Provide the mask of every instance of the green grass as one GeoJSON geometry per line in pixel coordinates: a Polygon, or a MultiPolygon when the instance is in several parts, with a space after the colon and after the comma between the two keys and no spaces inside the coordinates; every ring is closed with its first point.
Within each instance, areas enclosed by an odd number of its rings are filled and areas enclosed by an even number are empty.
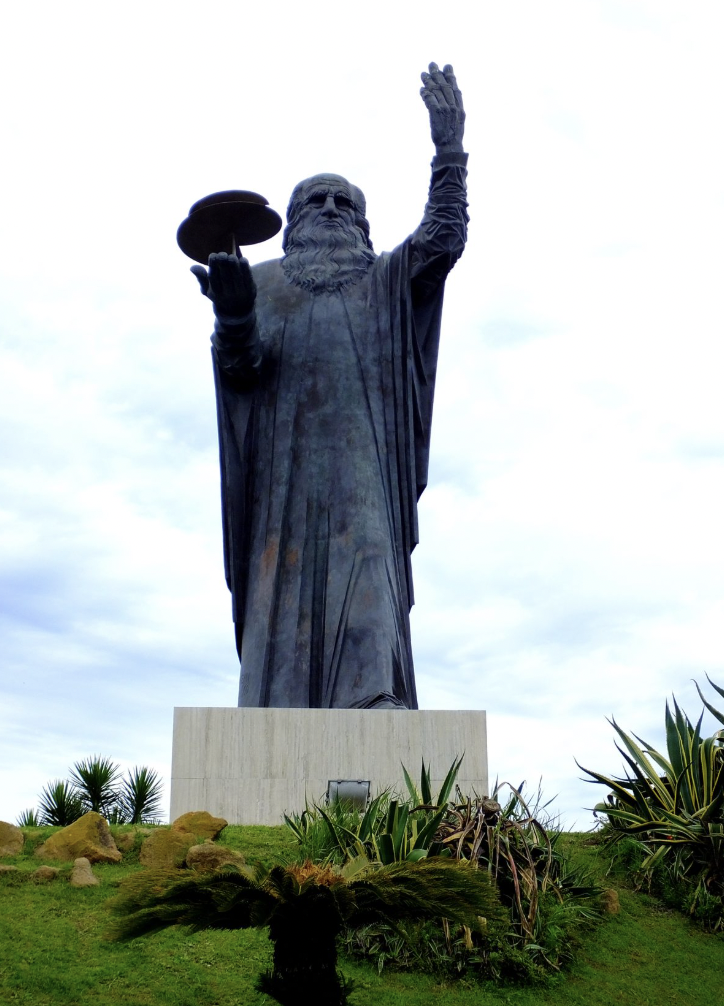
{"type": "MultiPolygon", "coordinates": [[[[272,1001],[252,988],[255,976],[271,962],[271,946],[263,932],[209,932],[190,936],[181,930],[171,930],[123,945],[103,940],[109,917],[105,904],[121,877],[139,868],[131,859],[117,866],[95,866],[101,887],[75,890],[62,880],[41,886],[28,879],[38,862],[26,853],[3,862],[17,864],[20,873],[0,876],[0,1003],[16,1006],[244,1006],[271,1006],[272,1001]]],[[[655,899],[631,891],[609,878],[603,884],[619,889],[622,910],[585,935],[577,962],[549,988],[496,987],[462,982],[441,984],[430,976],[385,970],[380,977],[373,968],[342,959],[342,971],[356,982],[353,1006],[491,1006],[505,1003],[520,1006],[602,1006],[624,1002],[628,1006],[717,1006],[724,1001],[724,939],[697,931],[681,916],[665,909],[655,899]]],[[[219,841],[269,865],[293,851],[284,828],[228,827],[219,841]]],[[[607,865],[596,848],[579,838],[566,838],[576,859],[603,877],[607,865]]],[[[40,829],[32,834],[39,839],[55,829],[40,829]]]]}

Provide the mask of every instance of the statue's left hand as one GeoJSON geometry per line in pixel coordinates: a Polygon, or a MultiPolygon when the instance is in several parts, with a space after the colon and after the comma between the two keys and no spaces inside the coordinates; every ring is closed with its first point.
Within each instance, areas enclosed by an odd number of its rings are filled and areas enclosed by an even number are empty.
{"type": "Polygon", "coordinates": [[[462,141],[464,130],[465,114],[461,93],[457,84],[452,65],[446,64],[441,72],[437,64],[433,62],[429,64],[429,72],[422,72],[421,77],[423,84],[420,93],[429,113],[432,138],[438,153],[463,151],[462,141]]]}
{"type": "Polygon", "coordinates": [[[243,317],[253,309],[256,295],[256,289],[249,262],[244,258],[232,253],[219,252],[210,255],[208,272],[201,265],[191,266],[191,271],[199,281],[201,292],[213,302],[216,316],[243,317]]]}

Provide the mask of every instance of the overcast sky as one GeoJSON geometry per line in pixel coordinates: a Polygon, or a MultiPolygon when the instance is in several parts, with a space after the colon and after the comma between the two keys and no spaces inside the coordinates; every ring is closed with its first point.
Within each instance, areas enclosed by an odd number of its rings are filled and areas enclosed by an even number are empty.
{"type": "MultiPolygon", "coordinates": [[[[19,5],[5,13],[0,54],[3,203],[0,251],[0,576],[1,604],[0,819],[12,820],[77,759],[97,754],[170,773],[172,707],[235,705],[238,681],[229,599],[223,575],[214,397],[208,343],[212,317],[175,242],[176,228],[196,198],[225,187],[257,190],[281,213],[295,182],[318,171],[341,172],[365,191],[375,248],[391,249],[415,227],[424,208],[432,149],[418,75],[430,60],[453,63],[466,101],[471,226],[468,248],[447,283],[428,490],[421,501],[412,626],[420,707],[487,709],[491,776],[542,787],[567,825],[586,828],[603,789],[582,783],[575,762],[612,774],[622,766],[606,716],[662,746],[664,701],[673,692],[692,717],[702,709],[691,680],[724,682],[724,303],[724,147],[722,140],[724,10],[718,0],[534,0],[349,4],[134,2],[112,5],[71,2],[19,5]]],[[[280,255],[280,236],[249,250],[252,262],[280,255]]]]}

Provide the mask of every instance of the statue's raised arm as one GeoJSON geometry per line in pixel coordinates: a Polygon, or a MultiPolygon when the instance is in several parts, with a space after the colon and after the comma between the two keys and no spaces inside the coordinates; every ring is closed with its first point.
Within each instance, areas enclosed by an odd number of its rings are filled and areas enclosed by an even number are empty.
{"type": "Polygon", "coordinates": [[[422,222],[411,237],[410,274],[415,298],[418,303],[439,293],[446,277],[463,251],[467,238],[467,216],[466,168],[468,155],[463,150],[465,115],[461,93],[450,63],[441,72],[436,63],[429,63],[429,72],[422,72],[423,86],[420,93],[429,113],[431,134],[435,148],[429,194],[422,222]]]}

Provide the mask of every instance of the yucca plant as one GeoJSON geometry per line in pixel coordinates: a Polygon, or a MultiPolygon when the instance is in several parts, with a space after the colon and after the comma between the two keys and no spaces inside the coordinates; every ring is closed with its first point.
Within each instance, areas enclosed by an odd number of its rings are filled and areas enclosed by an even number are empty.
{"type": "Polygon", "coordinates": [[[448,860],[428,859],[373,869],[361,868],[358,862],[342,869],[308,863],[295,866],[276,866],[269,870],[227,869],[214,874],[178,879],[178,873],[139,873],[123,883],[121,893],[110,905],[119,918],[111,937],[126,940],[178,924],[196,931],[209,928],[232,929],[268,927],[274,950],[272,970],[260,976],[256,986],[284,1006],[344,1006],[351,986],[337,970],[337,939],[344,928],[361,926],[377,921],[394,922],[411,917],[421,919],[444,916],[452,921],[476,926],[478,918],[499,918],[501,905],[486,873],[448,860]]]}
{"type": "MultiPolygon", "coordinates": [[[[724,898],[724,753],[721,730],[710,737],[701,737],[702,714],[694,725],[673,699],[673,715],[667,701],[665,710],[666,756],[635,734],[628,735],[614,720],[610,721],[622,743],[616,745],[628,768],[624,777],[610,777],[579,766],[594,781],[611,790],[606,799],[596,805],[593,812],[607,820],[609,841],[616,842],[625,836],[637,838],[645,851],[640,870],[650,878],[659,866],[666,870],[675,884],[693,885],[704,894],[724,898]]],[[[697,689],[706,708],[723,724],[724,715],[706,700],[697,685],[697,689]]],[[[710,682],[717,693],[724,697],[724,690],[710,682]]],[[[690,911],[695,912],[698,902],[695,897],[690,911]]],[[[724,927],[724,906],[719,925],[724,927]]]]}
{"type": "Polygon", "coordinates": [[[119,766],[108,759],[97,756],[76,762],[70,773],[70,780],[81,797],[84,812],[93,811],[106,815],[110,813],[117,800],[120,771],[119,766]]]}
{"type": "Polygon", "coordinates": [[[159,815],[162,790],[162,782],[156,771],[144,766],[140,767],[136,766],[128,772],[127,776],[122,780],[117,792],[116,803],[118,823],[138,824],[156,821],[159,815]]]}
{"type": "Polygon", "coordinates": [[[41,823],[36,811],[32,807],[23,811],[17,818],[17,825],[22,828],[25,827],[38,827],[41,823]]]}
{"type": "Polygon", "coordinates": [[[38,816],[42,824],[61,826],[65,827],[80,817],[83,812],[82,802],[80,796],[72,785],[65,781],[55,780],[45,786],[39,797],[39,811],[38,816]]]}

